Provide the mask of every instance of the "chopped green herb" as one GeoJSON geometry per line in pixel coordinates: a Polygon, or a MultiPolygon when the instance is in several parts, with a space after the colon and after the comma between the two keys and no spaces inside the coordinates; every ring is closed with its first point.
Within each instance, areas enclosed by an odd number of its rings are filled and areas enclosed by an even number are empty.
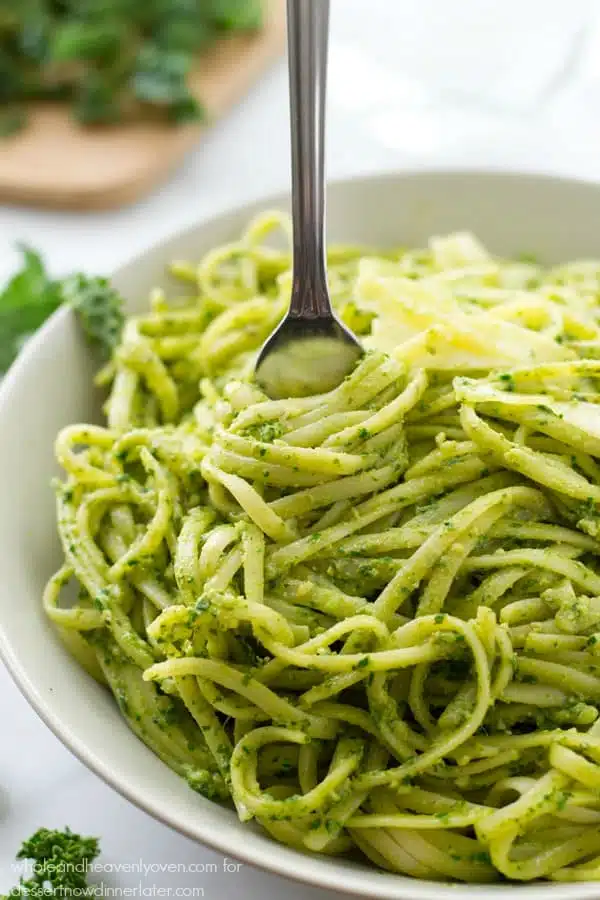
{"type": "Polygon", "coordinates": [[[93,837],[83,837],[66,828],[62,831],[40,828],[33,836],[23,843],[17,855],[17,860],[29,860],[32,864],[32,874],[30,878],[21,877],[18,884],[4,896],[4,900],[16,898],[59,898],[84,896],[88,887],[87,875],[91,870],[91,865],[100,853],[98,839],[93,837]]]}

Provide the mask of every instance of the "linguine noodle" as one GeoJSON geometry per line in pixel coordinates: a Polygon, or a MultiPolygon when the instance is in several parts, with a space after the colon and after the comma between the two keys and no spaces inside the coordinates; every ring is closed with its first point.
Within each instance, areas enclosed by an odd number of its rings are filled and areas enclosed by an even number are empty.
{"type": "Polygon", "coordinates": [[[272,402],[251,380],[258,349],[285,312],[290,288],[290,254],[267,241],[272,232],[290,233],[285,217],[269,213],[253,222],[240,241],[210,252],[197,267],[180,261],[171,268],[188,293],[170,300],[155,291],[149,313],[128,319],[118,351],[97,380],[110,387],[105,426],[75,425],[60,432],[55,450],[66,477],[57,487],[58,524],[65,562],[48,583],[43,605],[64,643],[90,675],[109,687],[130,727],[164,762],[210,799],[232,802],[242,821],[255,820],[276,840],[301,850],[337,855],[360,851],[377,866],[419,878],[469,882],[600,879],[600,392],[600,263],[578,262],[552,269],[493,257],[466,233],[431,240],[427,249],[377,252],[361,247],[334,247],[329,254],[330,287],[336,311],[368,349],[353,373],[335,390],[315,397],[272,402]],[[70,581],[79,589],[75,603],[62,598],[70,581]]]}

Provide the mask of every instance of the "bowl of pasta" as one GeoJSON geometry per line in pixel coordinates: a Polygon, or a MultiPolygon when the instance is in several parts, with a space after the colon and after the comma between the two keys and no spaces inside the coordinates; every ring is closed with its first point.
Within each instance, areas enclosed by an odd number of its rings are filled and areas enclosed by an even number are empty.
{"type": "Polygon", "coordinates": [[[516,892],[529,900],[584,900],[600,894],[600,185],[524,174],[452,171],[390,174],[333,183],[328,194],[329,286],[337,313],[362,341],[365,355],[339,388],[315,397],[274,401],[262,394],[252,377],[257,351],[284,313],[290,290],[290,229],[285,196],[223,214],[151,249],[115,274],[112,282],[127,301],[127,317],[116,352],[100,373],[71,313],[63,309],[32,339],[0,388],[0,565],[0,650],[12,675],[43,720],[93,771],[147,812],[199,842],[281,875],[355,895],[392,900],[492,897],[516,892]]]}

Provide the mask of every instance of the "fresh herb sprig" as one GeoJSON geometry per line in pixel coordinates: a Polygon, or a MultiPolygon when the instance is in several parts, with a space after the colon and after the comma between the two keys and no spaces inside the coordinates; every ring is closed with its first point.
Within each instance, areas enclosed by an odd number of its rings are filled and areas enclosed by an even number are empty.
{"type": "Polygon", "coordinates": [[[98,839],[91,837],[83,837],[66,828],[62,831],[41,828],[27,840],[23,844],[17,855],[17,860],[27,860],[31,862],[31,877],[22,876],[17,885],[10,890],[8,894],[0,896],[0,900],[15,900],[19,898],[47,898],[53,900],[64,898],[84,896],[88,890],[88,875],[91,865],[100,852],[98,839]]]}
{"type": "Polygon", "coordinates": [[[41,256],[30,248],[22,247],[23,261],[21,269],[14,275],[0,294],[0,373],[5,373],[15,359],[25,342],[61,304],[68,305],[75,311],[85,334],[102,359],[107,360],[119,342],[124,319],[122,298],[106,278],[75,274],[61,280],[50,279],[41,256]]]}
{"type": "Polygon", "coordinates": [[[263,0],[84,0],[2,0],[0,7],[0,134],[11,135],[25,125],[28,102],[38,100],[69,102],[76,120],[85,125],[122,122],[136,116],[151,116],[177,123],[203,118],[203,109],[188,89],[188,75],[197,58],[220,36],[226,33],[260,29],[263,21],[263,0]]]}

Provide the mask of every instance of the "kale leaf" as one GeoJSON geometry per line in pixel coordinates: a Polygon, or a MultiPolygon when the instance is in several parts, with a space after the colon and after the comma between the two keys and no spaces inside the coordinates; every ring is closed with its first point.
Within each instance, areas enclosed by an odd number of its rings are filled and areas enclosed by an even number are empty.
{"type": "Polygon", "coordinates": [[[5,373],[17,356],[26,340],[31,337],[53,312],[62,305],[68,305],[74,310],[88,340],[104,360],[108,359],[119,342],[124,320],[122,298],[106,278],[75,274],[61,280],[54,280],[50,278],[39,254],[27,247],[21,247],[24,261],[19,272],[14,275],[0,294],[0,373],[5,373]]]}
{"type": "Polygon", "coordinates": [[[96,125],[152,115],[174,123],[203,118],[203,108],[188,88],[188,74],[200,55],[224,33],[255,31],[263,25],[264,0],[85,0],[3,0],[0,4],[0,137],[12,135],[25,124],[28,103],[32,100],[61,100],[69,103],[75,118],[84,125],[96,125]]]}

